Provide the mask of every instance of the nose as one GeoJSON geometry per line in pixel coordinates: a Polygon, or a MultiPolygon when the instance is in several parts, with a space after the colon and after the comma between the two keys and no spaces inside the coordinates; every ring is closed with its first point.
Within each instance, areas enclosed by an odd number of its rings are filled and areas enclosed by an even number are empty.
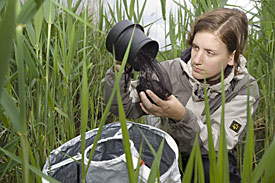
{"type": "Polygon", "coordinates": [[[201,50],[198,51],[193,53],[191,57],[192,57],[193,63],[193,64],[197,65],[201,65],[203,62],[203,54],[201,50]]]}

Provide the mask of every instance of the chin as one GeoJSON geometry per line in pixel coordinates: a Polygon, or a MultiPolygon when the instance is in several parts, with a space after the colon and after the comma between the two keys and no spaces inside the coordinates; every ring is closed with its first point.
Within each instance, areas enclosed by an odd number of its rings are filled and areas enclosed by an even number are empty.
{"type": "Polygon", "coordinates": [[[192,75],[195,79],[200,80],[204,79],[204,76],[199,74],[193,73],[192,75]]]}

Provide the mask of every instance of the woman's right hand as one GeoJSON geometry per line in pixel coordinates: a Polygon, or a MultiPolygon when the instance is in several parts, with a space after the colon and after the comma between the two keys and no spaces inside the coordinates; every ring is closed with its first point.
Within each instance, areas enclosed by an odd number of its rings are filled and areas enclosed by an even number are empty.
{"type": "Polygon", "coordinates": [[[180,102],[174,95],[169,96],[166,101],[161,99],[150,90],[146,90],[146,92],[151,99],[155,102],[155,104],[151,103],[149,99],[147,97],[144,92],[141,92],[139,93],[141,101],[140,105],[142,109],[145,113],[154,115],[160,117],[167,117],[177,121],[180,121],[184,116],[185,112],[185,108],[180,102]]]}

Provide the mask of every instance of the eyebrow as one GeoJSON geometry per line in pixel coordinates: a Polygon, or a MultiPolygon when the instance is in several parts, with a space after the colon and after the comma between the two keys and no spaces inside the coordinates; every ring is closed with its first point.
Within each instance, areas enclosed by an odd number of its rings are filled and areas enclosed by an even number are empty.
{"type": "Polygon", "coordinates": [[[193,43],[192,44],[191,46],[193,47],[194,46],[199,47],[197,44],[193,43]]]}
{"type": "MultiPolygon", "coordinates": [[[[207,51],[211,51],[217,53],[218,51],[214,49],[204,48],[203,49],[207,51]]],[[[193,42],[191,46],[194,47],[192,46],[199,47],[196,43],[195,43],[193,42]]]]}

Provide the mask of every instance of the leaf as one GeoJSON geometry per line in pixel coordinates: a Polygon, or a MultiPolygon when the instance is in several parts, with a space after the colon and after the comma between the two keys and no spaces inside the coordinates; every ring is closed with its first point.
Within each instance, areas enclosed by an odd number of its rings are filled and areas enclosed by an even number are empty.
{"type": "Polygon", "coordinates": [[[17,132],[21,132],[22,128],[22,124],[20,118],[20,114],[17,108],[16,107],[14,102],[8,94],[6,90],[7,89],[2,88],[2,93],[0,97],[0,103],[8,115],[14,127],[17,132]]]}
{"type": "Polygon", "coordinates": [[[50,1],[57,6],[57,7],[61,9],[65,12],[66,12],[77,20],[81,22],[86,24],[88,27],[92,28],[92,30],[96,31],[101,32],[98,28],[88,21],[86,21],[75,13],[73,12],[69,9],[65,7],[59,3],[53,0],[50,1]]]}
{"type": "Polygon", "coordinates": [[[117,97],[119,112],[119,119],[121,126],[122,134],[123,138],[123,142],[124,150],[126,158],[128,173],[129,178],[129,182],[133,182],[134,178],[134,172],[132,158],[131,150],[130,145],[129,139],[130,139],[127,127],[126,119],[125,115],[121,98],[120,93],[119,87],[117,87],[117,97]]]}
{"type": "Polygon", "coordinates": [[[221,75],[222,93],[222,110],[221,114],[220,131],[219,149],[218,152],[218,168],[221,179],[225,183],[229,183],[229,166],[228,157],[227,146],[226,135],[224,126],[225,110],[225,95],[224,80],[224,76],[223,67],[221,64],[221,75]]]}
{"type": "Polygon", "coordinates": [[[195,160],[196,170],[198,172],[199,180],[200,183],[204,183],[205,182],[204,177],[204,169],[203,165],[202,158],[200,151],[200,147],[198,141],[196,141],[198,142],[193,145],[198,146],[195,148],[197,148],[195,156],[195,160]]]}
{"type": "Polygon", "coordinates": [[[63,111],[57,107],[55,107],[55,110],[62,116],[66,118],[69,118],[67,114],[63,111]]]}
{"type": "Polygon", "coordinates": [[[138,181],[139,179],[139,175],[141,163],[141,159],[143,146],[143,139],[142,139],[140,144],[139,151],[139,155],[138,160],[137,167],[135,171],[134,178],[134,182],[136,183],[140,182],[138,181]]]}
{"type": "Polygon", "coordinates": [[[154,160],[152,164],[151,169],[148,180],[148,182],[155,182],[158,177],[159,179],[159,167],[160,163],[163,150],[165,139],[166,138],[163,138],[161,143],[156,154],[154,156],[154,160]]]}
{"type": "Polygon", "coordinates": [[[52,98],[50,93],[48,93],[48,98],[47,96],[48,102],[48,103],[52,111],[56,110],[55,109],[54,104],[54,102],[52,98]]]}
{"type": "MultiPolygon", "coordinates": [[[[51,177],[50,177],[46,175],[38,169],[35,167],[31,165],[28,165],[29,169],[37,175],[40,175],[38,176],[42,177],[52,183],[60,183],[60,182],[51,177]]],[[[22,162],[21,158],[18,157],[12,153],[6,150],[1,147],[0,146],[0,150],[3,152],[12,159],[18,163],[22,164],[22,162]]]]}
{"type": "Polygon", "coordinates": [[[214,146],[213,138],[212,133],[211,121],[210,116],[210,111],[208,99],[206,82],[206,78],[204,76],[204,88],[205,104],[206,120],[208,136],[208,152],[210,165],[209,172],[210,182],[220,182],[219,180],[220,178],[218,172],[218,170],[216,160],[216,152],[214,146]]]}
{"type": "Polygon", "coordinates": [[[39,76],[37,68],[35,65],[33,60],[30,54],[26,44],[24,44],[24,54],[26,63],[29,69],[30,75],[35,78],[38,78],[39,76]]]}
{"type": "Polygon", "coordinates": [[[134,8],[135,0],[131,0],[130,5],[129,13],[130,11],[129,16],[129,20],[131,20],[133,16],[134,12],[134,8]]]}
{"type": "MultiPolygon", "coordinates": [[[[124,150],[126,158],[128,173],[129,178],[129,182],[133,182],[134,180],[134,171],[133,167],[132,156],[131,152],[129,139],[130,139],[127,127],[126,119],[122,102],[121,98],[119,85],[117,85],[116,88],[117,94],[117,98],[119,114],[119,119],[121,126],[122,134],[123,138],[123,142],[124,150]]],[[[124,56],[123,59],[119,74],[122,73],[123,70],[121,70],[125,67],[126,63],[130,50],[130,48],[132,41],[134,33],[134,29],[133,31],[124,56]]],[[[115,77],[115,82],[117,83],[119,82],[119,78],[116,72],[115,77]]]]}
{"type": "Polygon", "coordinates": [[[5,6],[5,4],[9,1],[7,0],[1,0],[0,3],[0,13],[5,6]]]}
{"type": "Polygon", "coordinates": [[[3,180],[3,178],[6,174],[8,170],[13,168],[18,165],[18,163],[10,159],[9,160],[9,161],[5,163],[1,163],[0,166],[0,173],[2,173],[0,177],[0,180],[3,180]]]}
{"type": "Polygon", "coordinates": [[[11,50],[12,42],[14,34],[15,28],[15,0],[10,0],[7,4],[6,13],[4,14],[2,19],[0,23],[0,56],[1,54],[0,61],[0,99],[1,97],[2,87],[3,87],[5,80],[5,76],[7,72],[9,63],[9,61],[11,54],[11,50]]]}
{"type": "MultiPolygon", "coordinates": [[[[119,82],[121,78],[123,71],[124,73],[124,67],[125,69],[127,59],[130,51],[130,47],[132,40],[133,36],[133,32],[127,48],[124,56],[122,62],[121,67],[119,71],[118,75],[116,75],[115,83],[110,97],[108,101],[99,125],[96,137],[95,138],[92,148],[90,152],[89,159],[87,167],[85,171],[85,175],[87,174],[88,168],[90,165],[93,155],[95,151],[96,145],[100,137],[100,135],[106,120],[107,119],[110,108],[118,87],[119,87],[119,82]]],[[[113,61],[115,65],[115,60],[113,60],[113,61]]],[[[127,164],[128,166],[128,161],[127,164]]]]}
{"type": "Polygon", "coordinates": [[[55,18],[55,14],[56,10],[55,11],[55,6],[53,5],[51,0],[45,0],[45,3],[43,4],[44,16],[45,19],[48,24],[53,24],[55,18]]]}
{"type": "Polygon", "coordinates": [[[104,18],[103,9],[103,2],[100,0],[99,7],[99,21],[98,26],[100,31],[104,30],[103,29],[103,16],[104,18]]]}
{"type": "Polygon", "coordinates": [[[137,22],[138,24],[141,20],[142,16],[144,12],[145,6],[147,2],[147,0],[145,0],[142,6],[142,8],[138,15],[137,22]]]}
{"type": "MultiPolygon", "coordinates": [[[[11,151],[15,151],[16,149],[16,145],[18,144],[19,140],[19,139],[20,138],[16,137],[9,142],[3,147],[5,150],[11,151]]],[[[2,152],[0,152],[0,158],[5,154],[2,152]]]]}
{"type": "Polygon", "coordinates": [[[32,45],[34,46],[36,42],[36,39],[34,27],[33,28],[32,22],[28,22],[26,25],[26,27],[27,33],[32,45]]]}
{"type": "Polygon", "coordinates": [[[33,22],[35,30],[35,45],[34,45],[36,49],[38,49],[39,39],[41,34],[43,21],[43,12],[41,6],[38,11],[34,17],[34,21],[33,22]]]}
{"type": "Polygon", "coordinates": [[[166,12],[166,0],[161,0],[162,13],[162,17],[165,22],[166,20],[166,14],[165,16],[166,12]]]}
{"type": "Polygon", "coordinates": [[[123,0],[124,7],[128,18],[130,21],[130,17],[128,11],[128,7],[127,0],[123,0]]]}
{"type": "Polygon", "coordinates": [[[182,180],[183,183],[190,183],[192,178],[194,168],[194,164],[195,156],[197,149],[197,145],[196,145],[198,141],[198,135],[196,135],[196,136],[192,150],[188,159],[187,165],[186,165],[182,180]]]}
{"type": "MultiPolygon", "coordinates": [[[[88,113],[89,105],[88,107],[89,101],[89,97],[88,80],[87,75],[86,56],[86,52],[84,49],[83,54],[83,58],[84,58],[82,62],[83,66],[82,77],[81,86],[82,84],[81,97],[81,142],[82,166],[82,180],[85,181],[85,167],[84,160],[85,142],[85,134],[87,127],[88,117],[88,113]]],[[[84,44],[83,46],[85,49],[86,45],[86,32],[87,34],[86,23],[84,26],[84,44]]],[[[87,16],[87,10],[85,10],[84,20],[86,20],[87,16]]]]}
{"type": "Polygon", "coordinates": [[[31,20],[39,9],[42,4],[45,1],[43,0],[28,0],[27,2],[26,0],[22,7],[20,12],[19,13],[16,18],[16,23],[19,24],[25,24],[31,20]]]}
{"type": "Polygon", "coordinates": [[[265,152],[263,156],[258,164],[254,170],[252,174],[252,179],[251,177],[252,183],[258,183],[262,176],[265,177],[266,177],[269,175],[275,175],[275,171],[274,166],[275,158],[274,153],[275,155],[275,142],[273,139],[273,141],[266,151],[265,152]]]}
{"type": "Polygon", "coordinates": [[[247,76],[248,83],[247,84],[247,130],[245,147],[244,154],[245,154],[243,163],[242,176],[242,182],[251,182],[252,180],[252,169],[254,146],[254,140],[253,123],[251,113],[251,109],[249,99],[250,95],[249,80],[249,76],[247,76]]]}

